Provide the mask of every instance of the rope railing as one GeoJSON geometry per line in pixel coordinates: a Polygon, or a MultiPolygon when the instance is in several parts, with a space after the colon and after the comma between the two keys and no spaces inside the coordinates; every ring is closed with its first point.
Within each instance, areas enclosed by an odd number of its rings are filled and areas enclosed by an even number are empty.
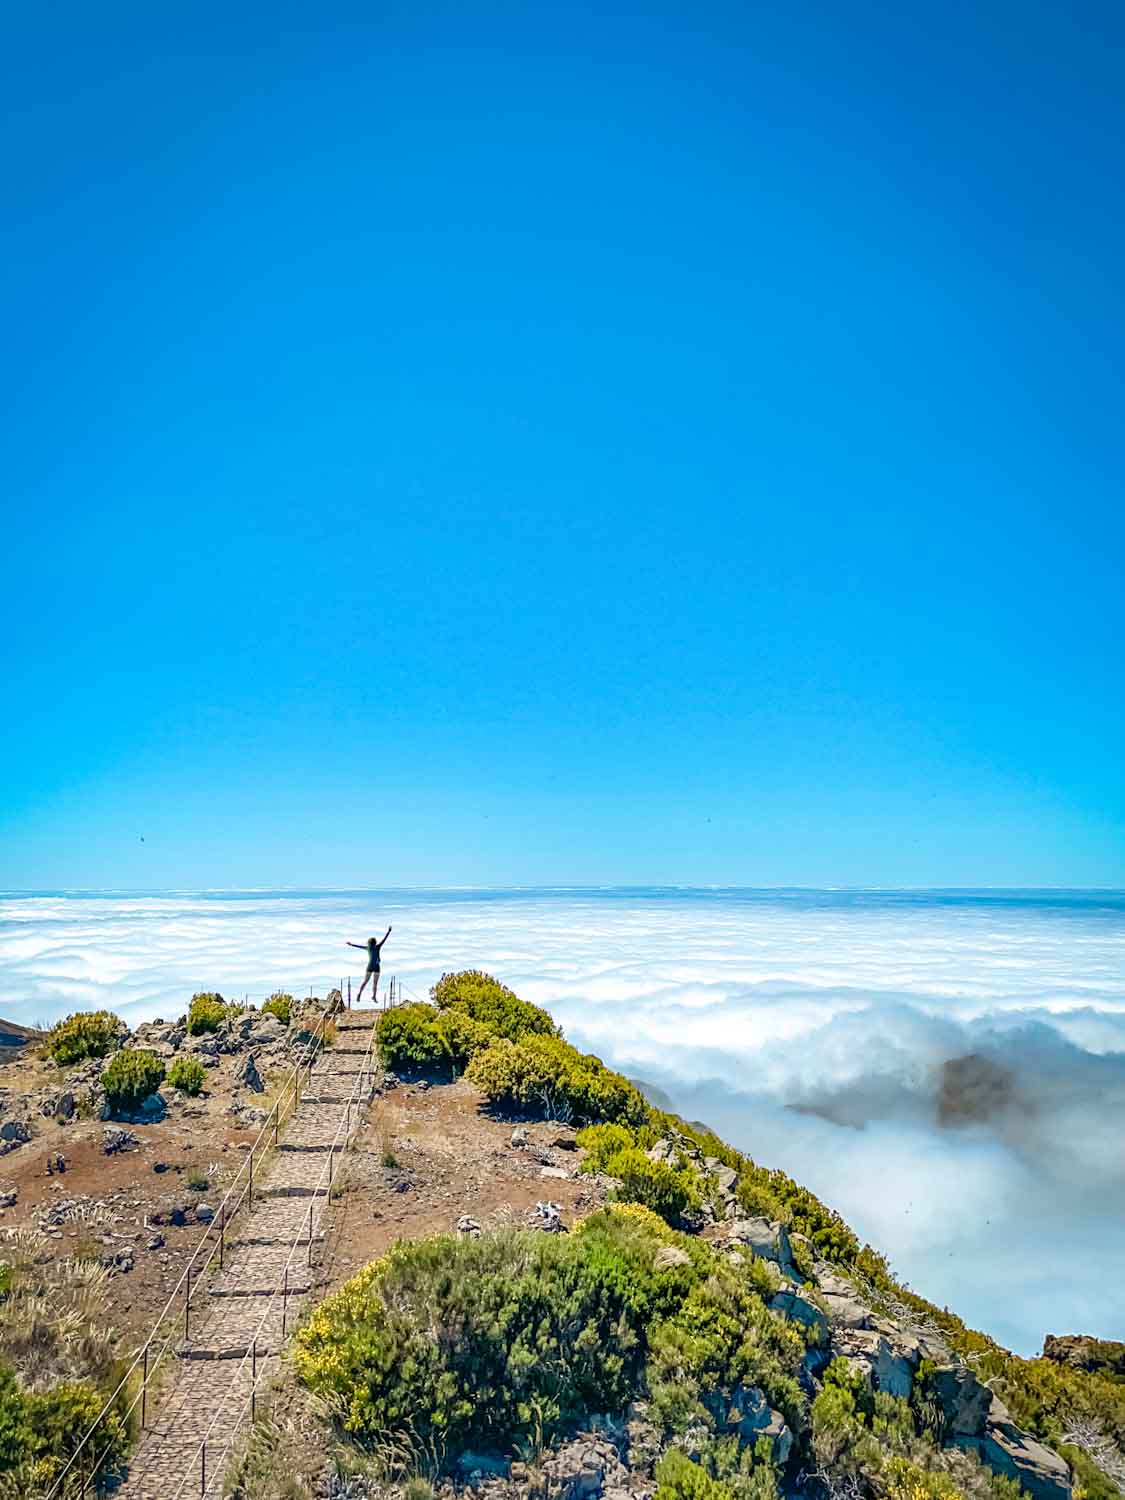
{"type": "Polygon", "coordinates": [[[221,1269],[225,1261],[226,1228],[244,1204],[252,1208],[255,1153],[264,1154],[277,1144],[281,1119],[294,1112],[299,1103],[302,1071],[310,1072],[323,1043],[326,1027],[339,1009],[336,1000],[329,1001],[314,1023],[298,1057],[283,1084],[246,1157],[157,1318],[153,1322],[149,1336],[135,1354],[115,1388],[48,1491],[45,1500],[57,1500],[76,1468],[82,1479],[79,1495],[85,1496],[98,1477],[99,1469],[116,1446],[116,1438],[111,1438],[92,1466],[88,1466],[89,1445],[140,1366],[142,1370],[141,1384],[119,1419],[126,1424],[140,1405],[141,1427],[144,1431],[148,1388],[179,1329],[170,1328],[153,1357],[153,1346],[183,1291],[184,1337],[189,1337],[191,1300],[198,1294],[201,1276],[192,1284],[192,1274],[204,1251],[208,1250],[201,1269],[206,1270],[217,1253],[221,1269]],[[286,1107],[291,1092],[291,1108],[286,1107]],[[78,1463],[85,1454],[87,1462],[78,1463]],[[229,1205],[237,1193],[233,1208],[229,1205]]]}
{"type": "MultiPolygon", "coordinates": [[[[212,1475],[221,1475],[223,1466],[248,1414],[254,1419],[258,1385],[266,1372],[258,1372],[257,1343],[280,1295],[283,1299],[282,1337],[287,1336],[284,1322],[290,1270],[303,1233],[299,1230],[295,1236],[284,1265],[252,1337],[250,1347],[243,1356],[228,1385],[228,1396],[220,1404],[185,1470],[183,1478],[169,1500],[178,1500],[199,1477],[199,1496],[205,1496],[208,1488],[208,1446],[215,1428],[226,1411],[230,1391],[234,1390],[248,1363],[251,1367],[251,1388],[234,1418],[229,1436],[216,1458],[212,1453],[212,1475]]],[[[312,1192],[313,1201],[319,1195],[327,1177],[327,1199],[331,1195],[334,1155],[342,1132],[345,1139],[340,1151],[347,1150],[359,1127],[363,1097],[374,1075],[373,1055],[376,1027],[372,1026],[361,1066],[329,1150],[328,1159],[312,1192]]],[[[311,1225],[312,1211],[310,1204],[309,1257],[311,1263],[311,1225]]]]}

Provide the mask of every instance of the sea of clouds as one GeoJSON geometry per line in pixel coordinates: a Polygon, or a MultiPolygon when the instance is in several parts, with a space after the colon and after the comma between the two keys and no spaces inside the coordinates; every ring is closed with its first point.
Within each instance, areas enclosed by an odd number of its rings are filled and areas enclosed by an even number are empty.
{"type": "Polygon", "coordinates": [[[1125,1335],[1125,896],[1064,895],[559,891],[493,892],[82,894],[0,897],[0,1016],[26,1024],[43,1024],[76,1009],[107,1005],[131,1021],[180,1014],[194,989],[260,999],[276,987],[316,994],[362,970],[364,955],[344,946],[394,924],[383,967],[420,997],[444,969],[482,966],[555,1014],[572,1040],[634,1076],[688,1117],[704,1120],[764,1164],[782,1167],[833,1205],[917,1288],[1024,1354],[1037,1351],[1046,1331],[1125,1335]]]}

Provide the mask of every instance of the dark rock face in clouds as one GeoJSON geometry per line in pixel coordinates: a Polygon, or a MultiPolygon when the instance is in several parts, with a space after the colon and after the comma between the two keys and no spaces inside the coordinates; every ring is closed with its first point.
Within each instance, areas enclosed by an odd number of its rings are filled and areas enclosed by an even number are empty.
{"type": "Polygon", "coordinates": [[[967,1056],[948,1060],[941,1066],[938,1102],[938,1121],[944,1127],[986,1123],[1010,1110],[1017,1099],[1012,1073],[986,1057],[971,1053],[967,1056]]]}

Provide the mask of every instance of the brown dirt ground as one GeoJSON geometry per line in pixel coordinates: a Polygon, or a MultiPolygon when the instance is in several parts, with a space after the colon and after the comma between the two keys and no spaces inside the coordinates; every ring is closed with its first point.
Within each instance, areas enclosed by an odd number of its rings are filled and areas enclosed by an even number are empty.
{"type": "MultiPolygon", "coordinates": [[[[0,1189],[18,1188],[17,1205],[0,1212],[0,1230],[17,1225],[37,1226],[55,1203],[78,1201],[78,1211],[52,1230],[49,1255],[103,1256],[128,1247],[134,1254],[134,1269],[112,1275],[109,1302],[125,1348],[134,1347],[151,1327],[204,1233],[202,1224],[169,1225],[168,1210],[202,1201],[217,1207],[257,1131],[238,1130],[226,1112],[234,1097],[268,1110],[273,1094],[255,1095],[237,1087],[234,1075],[245,1058],[235,1053],[208,1070],[205,1095],[177,1106],[158,1124],[125,1126],[141,1141],[140,1147],[108,1156],[102,1150],[104,1122],[38,1120],[34,1139],[0,1159],[0,1189]],[[201,1193],[187,1189],[183,1175],[193,1167],[210,1173],[210,1186],[201,1193]],[[65,1174],[48,1174],[46,1163],[60,1153],[66,1160],[65,1174]],[[159,1249],[145,1248],[156,1232],[165,1240],[159,1249]]],[[[375,1098],[330,1205],[316,1291],[319,1298],[400,1239],[455,1231],[459,1217],[467,1214],[486,1228],[499,1223],[525,1224],[541,1199],[559,1204],[565,1225],[599,1205],[605,1193],[578,1173],[573,1129],[547,1122],[526,1122],[529,1146],[517,1149],[510,1144],[515,1121],[494,1116],[464,1080],[448,1084],[399,1083],[375,1098]],[[565,1170],[566,1178],[541,1175],[544,1167],[565,1170]]],[[[29,1093],[64,1085],[65,1073],[27,1053],[0,1066],[0,1088],[29,1093]]],[[[266,1079],[276,1087],[288,1066],[280,1057],[266,1079]]]]}
{"type": "Polygon", "coordinates": [[[548,1122],[525,1122],[530,1145],[517,1149],[510,1144],[515,1121],[494,1116],[471,1085],[461,1081],[430,1086],[401,1083],[375,1099],[344,1170],[343,1190],[331,1205],[318,1296],[334,1288],[398,1240],[455,1231],[460,1217],[467,1214],[485,1228],[504,1223],[527,1224],[537,1202],[549,1200],[560,1206],[563,1223],[568,1226],[604,1201],[604,1192],[577,1172],[579,1153],[573,1149],[574,1130],[548,1122]],[[544,1167],[566,1170],[567,1178],[541,1175],[544,1167]],[[388,1152],[395,1166],[383,1165],[388,1152]]]}
{"type": "MultiPolygon", "coordinates": [[[[48,1255],[91,1257],[129,1248],[135,1257],[133,1270],[112,1275],[109,1301],[125,1347],[134,1347],[150,1329],[205,1231],[200,1223],[152,1225],[154,1214],[165,1219],[170,1208],[204,1201],[216,1209],[259,1129],[239,1130],[226,1112],[234,1099],[269,1111],[273,1089],[287,1074],[289,1065],[280,1052],[266,1074],[267,1093],[258,1095],[237,1087],[234,1074],[245,1061],[244,1053],[225,1056],[207,1072],[204,1094],[170,1107],[166,1119],[154,1124],[123,1124],[141,1143],[139,1147],[107,1156],[101,1147],[107,1122],[78,1119],[65,1124],[39,1116],[32,1140],[0,1158],[0,1190],[18,1189],[16,1206],[0,1210],[0,1230],[20,1226],[40,1227],[41,1216],[56,1203],[77,1202],[77,1209],[50,1234],[48,1255]],[[201,1192],[187,1188],[184,1177],[191,1168],[209,1173],[209,1186],[201,1192]],[[63,1155],[67,1167],[62,1175],[47,1172],[48,1160],[63,1155]],[[155,1233],[165,1238],[160,1249],[145,1248],[155,1233]],[[166,1163],[166,1171],[155,1172],[155,1163],[166,1163]]],[[[46,1087],[65,1088],[67,1072],[26,1051],[0,1065],[0,1086],[8,1092],[33,1094],[46,1087]]]]}

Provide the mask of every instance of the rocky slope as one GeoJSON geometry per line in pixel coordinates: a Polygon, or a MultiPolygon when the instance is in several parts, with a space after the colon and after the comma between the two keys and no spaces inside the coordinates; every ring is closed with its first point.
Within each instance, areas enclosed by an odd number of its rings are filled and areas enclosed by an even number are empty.
{"type": "MultiPolygon", "coordinates": [[[[698,1127],[630,1099],[621,1080],[541,1026],[526,1034],[520,1001],[483,975],[446,976],[435,990],[436,1008],[410,1007],[386,1028],[389,1058],[429,1076],[428,1097],[441,1096],[443,1059],[482,1091],[481,1120],[513,1124],[512,1150],[526,1145],[527,1121],[584,1111],[586,1120],[616,1121],[577,1132],[578,1169],[555,1169],[593,1190],[584,1207],[529,1216],[520,1232],[530,1248],[513,1250],[508,1229],[491,1229],[472,1215],[451,1218],[444,1231],[495,1242],[495,1255],[462,1268],[447,1239],[426,1239],[375,1262],[321,1309],[299,1368],[314,1389],[347,1405],[359,1391],[393,1422],[412,1456],[408,1466],[387,1460],[387,1430],[379,1427],[377,1477],[359,1478],[347,1453],[366,1419],[356,1416],[336,1429],[342,1446],[316,1494],[371,1497],[420,1470],[449,1496],[471,1486],[498,1500],[546,1495],[589,1500],[772,1500],[780,1493],[821,1499],[1012,1500],[1021,1492],[1042,1500],[1111,1500],[1125,1477],[1125,1402],[1101,1375],[1015,1357],[897,1282],[878,1253],[860,1245],[838,1216],[780,1173],[768,1172],[698,1127]],[[524,1254],[538,1265],[528,1237],[592,1231],[602,1248],[574,1274],[597,1276],[620,1250],[616,1213],[642,1214],[630,1230],[632,1295],[662,1308],[609,1338],[601,1331],[606,1360],[641,1358],[624,1406],[559,1417],[582,1400],[565,1372],[546,1380],[505,1369],[484,1311],[469,1300],[447,1305],[436,1289],[466,1274],[496,1280],[515,1351],[526,1336],[526,1285],[503,1269],[524,1254]],[[453,1420],[395,1374],[404,1319],[414,1320],[437,1387],[447,1382],[464,1397],[453,1420]],[[714,1328],[738,1319],[718,1354],[714,1328]],[[774,1354],[763,1354],[767,1327],[776,1327],[774,1354]],[[637,1252],[637,1235],[651,1234],[650,1249],[637,1252]],[[349,1330],[359,1318],[360,1346],[349,1330]],[[326,1387],[317,1371],[335,1372],[326,1387]]],[[[557,1330],[530,1340],[553,1370],[574,1372],[576,1351],[557,1330]]]]}

